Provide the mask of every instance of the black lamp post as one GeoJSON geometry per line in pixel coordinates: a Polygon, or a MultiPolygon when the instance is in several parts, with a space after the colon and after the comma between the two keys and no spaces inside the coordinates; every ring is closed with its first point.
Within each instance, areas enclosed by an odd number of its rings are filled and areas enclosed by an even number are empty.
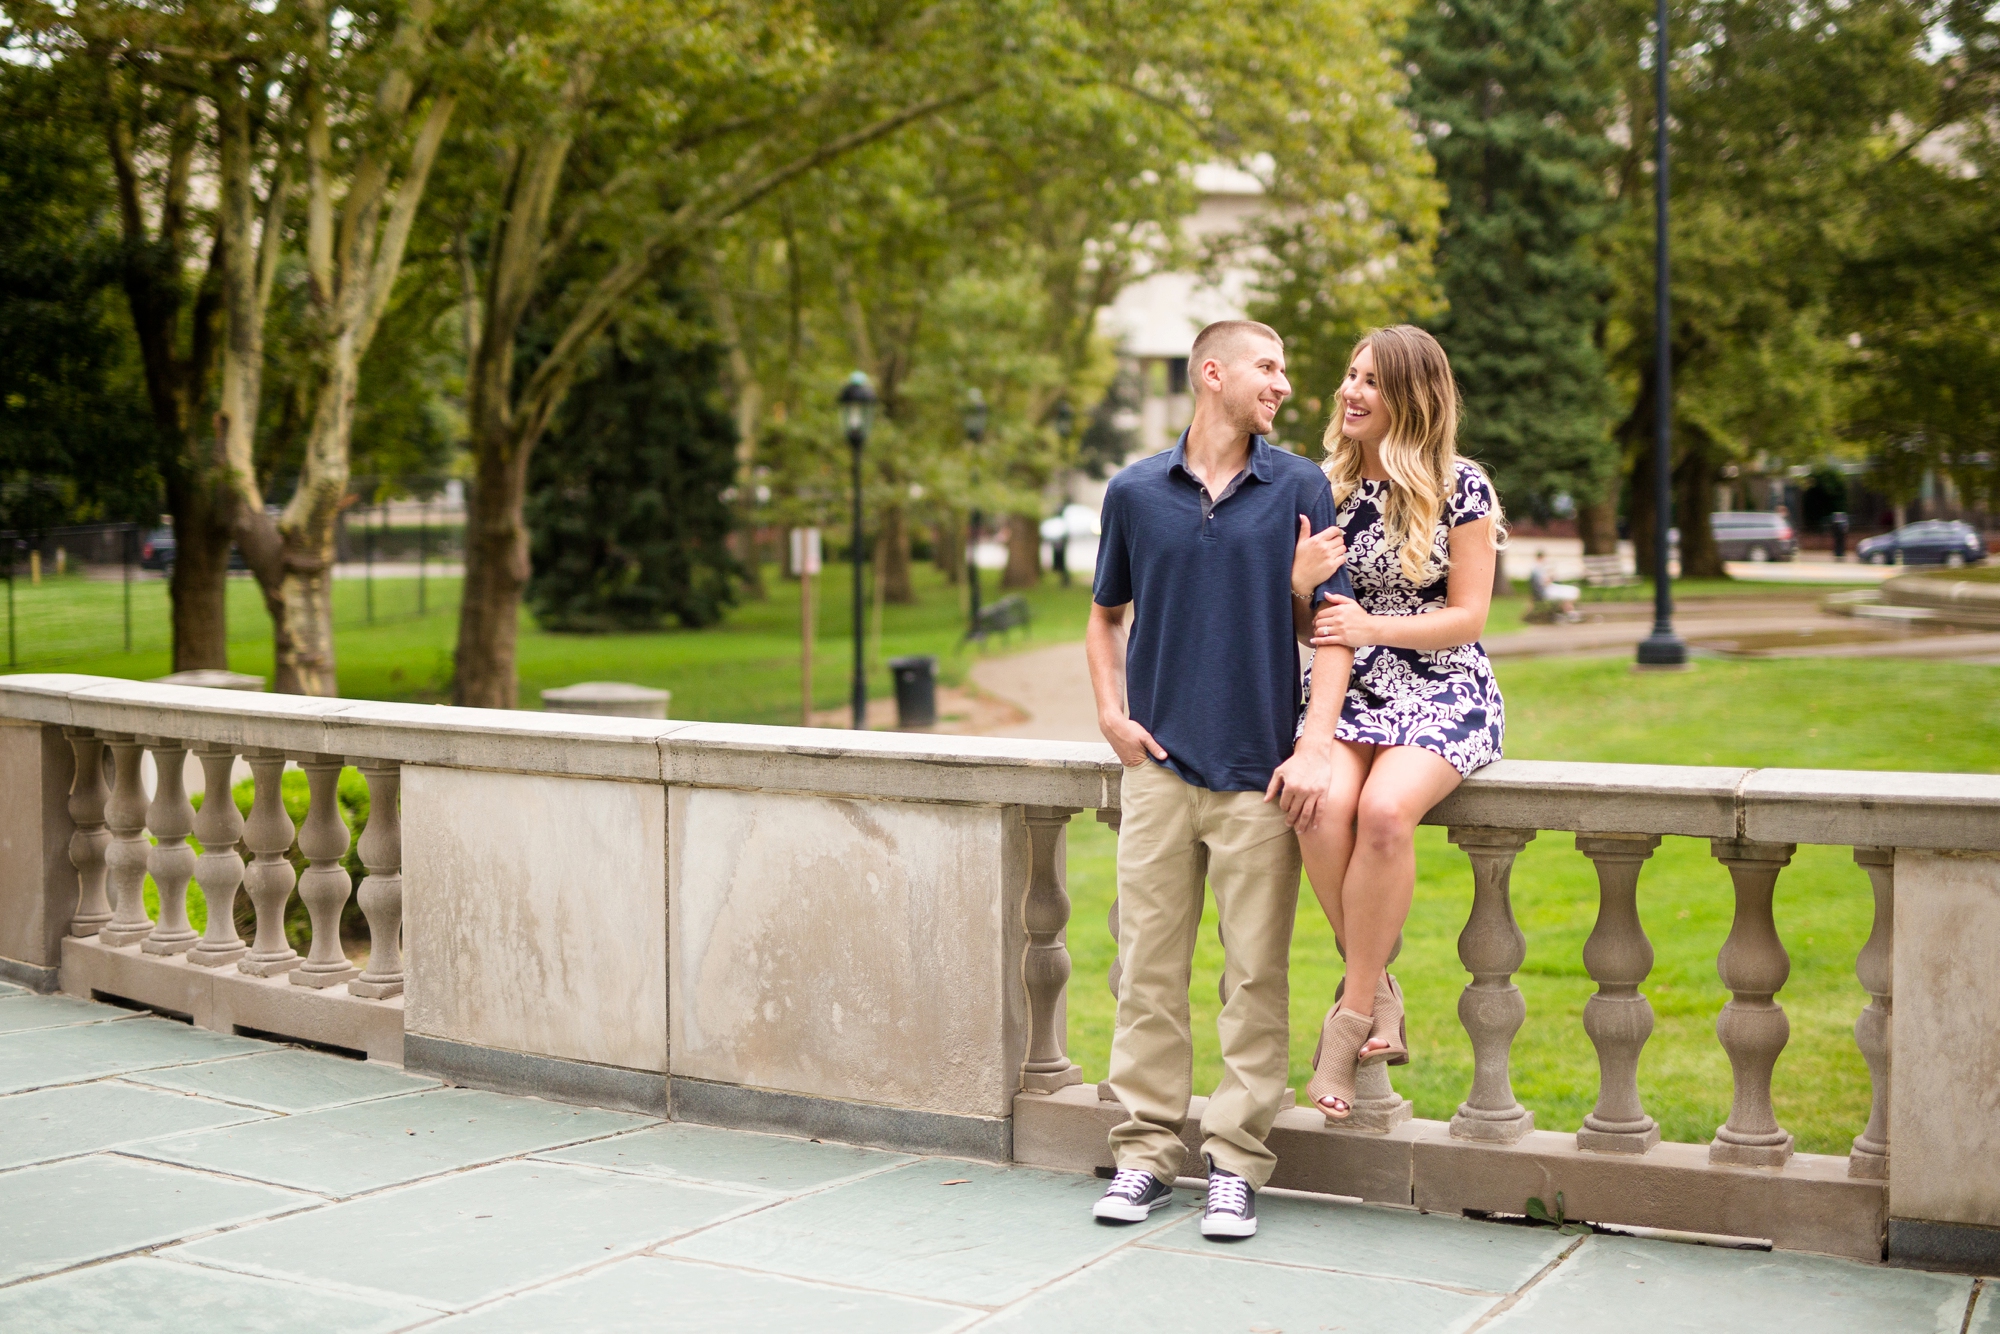
{"type": "Polygon", "coordinates": [[[864,656],[863,503],[863,455],[877,397],[865,373],[855,370],[838,396],[842,423],[852,454],[852,534],[850,554],[853,579],[853,641],[852,728],[865,731],[867,699],[864,656]]]}
{"type": "Polygon", "coordinates": [[[980,390],[973,386],[966,393],[963,414],[964,431],[971,446],[970,482],[973,498],[969,513],[967,554],[970,597],[970,622],[967,638],[974,639],[980,636],[981,598],[980,576],[977,560],[978,537],[982,518],[977,501],[980,449],[988,422],[988,410],[980,390]]]}
{"type": "Polygon", "coordinates": [[[1637,646],[1637,665],[1643,668],[1675,668],[1687,664],[1687,646],[1673,628],[1671,584],[1669,574],[1670,540],[1673,510],[1671,488],[1672,361],[1670,339],[1669,194],[1668,164],[1668,0],[1658,0],[1656,12],[1655,69],[1656,113],[1656,393],[1655,488],[1655,622],[1650,635],[1637,646]]]}

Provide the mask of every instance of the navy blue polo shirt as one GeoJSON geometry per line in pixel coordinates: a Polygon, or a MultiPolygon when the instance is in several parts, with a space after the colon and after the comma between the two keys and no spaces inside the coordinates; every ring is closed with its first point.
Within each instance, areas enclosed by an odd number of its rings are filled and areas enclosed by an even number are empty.
{"type": "MultiPolygon", "coordinates": [[[[1168,751],[1167,765],[1186,782],[1213,791],[1264,790],[1273,772],[1292,752],[1301,699],[1289,582],[1301,514],[1318,533],[1335,520],[1330,484],[1318,466],[1253,436],[1247,467],[1216,497],[1209,496],[1199,479],[1185,467],[1186,432],[1172,449],[1128,466],[1112,477],[1104,502],[1093,600],[1106,608],[1134,603],[1126,663],[1129,713],[1168,751]]],[[[1318,591],[1353,596],[1345,568],[1318,591]]]]}

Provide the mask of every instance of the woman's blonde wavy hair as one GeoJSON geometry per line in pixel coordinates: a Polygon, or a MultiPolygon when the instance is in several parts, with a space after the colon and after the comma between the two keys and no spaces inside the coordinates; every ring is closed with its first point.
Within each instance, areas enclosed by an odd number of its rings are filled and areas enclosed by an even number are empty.
{"type": "MultiPolygon", "coordinates": [[[[1433,549],[1435,528],[1453,491],[1459,455],[1456,446],[1461,400],[1445,351],[1430,333],[1409,324],[1368,331],[1358,340],[1350,356],[1350,366],[1365,348],[1373,351],[1375,377],[1391,423],[1380,452],[1390,481],[1383,517],[1385,535],[1409,581],[1421,587],[1442,573],[1433,549]]],[[[1362,444],[1343,433],[1344,412],[1337,392],[1333,413],[1322,440],[1327,457],[1323,467],[1330,481],[1336,506],[1344,503],[1362,481],[1362,444]]],[[[1497,550],[1505,541],[1505,526],[1496,491],[1493,512],[1493,541],[1497,550]]]]}

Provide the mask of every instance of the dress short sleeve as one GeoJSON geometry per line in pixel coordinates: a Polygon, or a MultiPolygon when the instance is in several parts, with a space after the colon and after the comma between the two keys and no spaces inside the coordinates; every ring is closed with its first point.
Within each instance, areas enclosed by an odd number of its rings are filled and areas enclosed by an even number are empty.
{"type": "Polygon", "coordinates": [[[1454,528],[1490,516],[1496,507],[1495,495],[1490,482],[1477,466],[1461,459],[1457,466],[1456,484],[1449,505],[1449,526],[1454,528]]]}
{"type": "Polygon", "coordinates": [[[1120,607],[1133,601],[1133,584],[1129,545],[1129,527],[1124,489],[1115,482],[1107,491],[1101,514],[1101,534],[1093,587],[1093,602],[1106,607],[1120,607]]]}

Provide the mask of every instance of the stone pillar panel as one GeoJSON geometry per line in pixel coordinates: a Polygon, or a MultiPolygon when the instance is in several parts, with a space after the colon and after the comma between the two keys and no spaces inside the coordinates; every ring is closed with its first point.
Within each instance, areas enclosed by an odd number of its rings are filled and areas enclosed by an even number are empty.
{"type": "Polygon", "coordinates": [[[78,877],[69,857],[69,842],[74,829],[67,812],[73,761],[68,743],[57,728],[0,719],[0,790],[7,798],[0,802],[0,956],[35,969],[53,969],[60,963],[60,944],[77,904],[78,877]]]}
{"type": "Polygon", "coordinates": [[[675,786],[671,790],[673,1075],[810,1095],[972,1116],[1008,1116],[1026,1046],[1026,992],[1022,979],[1022,904],[1027,885],[1027,832],[1019,809],[850,799],[675,786]]]}
{"type": "Polygon", "coordinates": [[[410,765],[403,767],[402,808],[406,1031],[496,1049],[665,1073],[667,1059],[665,789],[638,783],[442,769],[410,765]]]}
{"type": "Polygon", "coordinates": [[[2000,855],[1896,852],[1894,868],[1894,998],[1890,1095],[1893,1142],[1889,1179],[1891,1217],[2000,1227],[2000,1054],[2000,869],[2000,855]]]}

